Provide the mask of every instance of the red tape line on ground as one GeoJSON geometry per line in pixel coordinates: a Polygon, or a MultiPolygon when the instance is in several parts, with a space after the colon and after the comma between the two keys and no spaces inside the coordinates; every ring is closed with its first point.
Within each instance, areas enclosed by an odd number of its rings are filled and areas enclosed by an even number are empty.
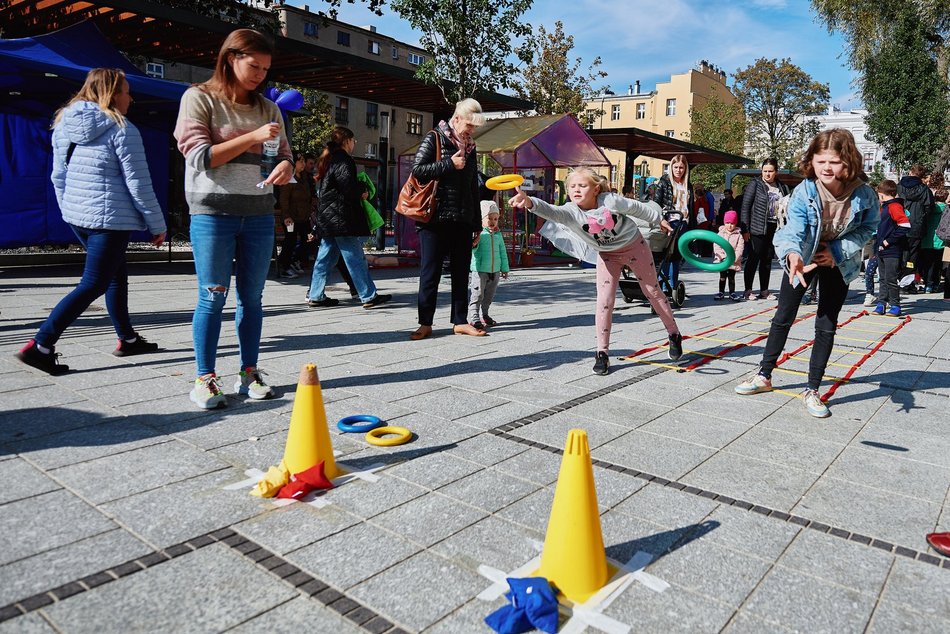
{"type": "MultiPolygon", "coordinates": [[[[913,319],[909,316],[904,316],[901,323],[883,336],[875,345],[875,346],[864,355],[856,362],[852,366],[844,376],[836,380],[832,385],[821,397],[822,401],[827,401],[835,392],[840,385],[848,381],[858,369],[864,363],[884,345],[888,340],[908,323],[913,319]]],[[[868,311],[863,311],[858,316],[868,315],[868,311]]]]}

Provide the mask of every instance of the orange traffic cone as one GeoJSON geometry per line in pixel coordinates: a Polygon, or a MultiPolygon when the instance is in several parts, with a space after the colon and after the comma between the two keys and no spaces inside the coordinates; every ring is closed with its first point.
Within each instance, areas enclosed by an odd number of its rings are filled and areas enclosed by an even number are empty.
{"type": "Polygon", "coordinates": [[[560,593],[575,603],[582,603],[607,583],[612,575],[604,547],[587,434],[583,429],[571,429],[567,438],[543,548],[540,567],[537,574],[548,579],[560,593]]]}
{"type": "Polygon", "coordinates": [[[342,475],[335,462],[317,370],[315,364],[307,364],[301,369],[283,460],[289,473],[300,473],[323,461],[326,478],[332,479],[342,475]]]}

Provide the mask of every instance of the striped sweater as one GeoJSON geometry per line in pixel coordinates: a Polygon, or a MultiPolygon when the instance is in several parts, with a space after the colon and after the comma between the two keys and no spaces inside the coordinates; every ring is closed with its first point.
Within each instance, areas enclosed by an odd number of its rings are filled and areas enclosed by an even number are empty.
{"type": "Polygon", "coordinates": [[[273,214],[275,202],[271,185],[259,190],[256,186],[260,181],[261,144],[256,144],[224,165],[211,169],[210,164],[212,146],[241,136],[273,121],[280,123],[280,146],[277,160],[291,160],[291,153],[282,117],[276,104],[260,97],[262,104],[250,105],[237,104],[214,96],[194,85],[183,94],[174,135],[186,162],[185,181],[186,200],[191,214],[254,216],[273,214]]]}

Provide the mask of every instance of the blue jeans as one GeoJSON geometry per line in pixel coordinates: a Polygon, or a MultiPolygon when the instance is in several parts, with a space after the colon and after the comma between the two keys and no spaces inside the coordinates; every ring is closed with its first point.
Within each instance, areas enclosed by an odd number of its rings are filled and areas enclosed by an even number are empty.
{"type": "Polygon", "coordinates": [[[247,217],[226,215],[196,215],[191,217],[190,232],[198,284],[198,298],[193,320],[193,338],[198,376],[215,372],[216,352],[221,329],[222,313],[230,285],[233,263],[237,295],[235,317],[241,368],[257,366],[262,328],[262,295],[270,264],[274,240],[274,220],[272,215],[247,217]]]}
{"type": "Polygon", "coordinates": [[[325,288],[328,274],[331,269],[335,267],[341,255],[352,277],[352,281],[362,302],[369,302],[376,296],[377,290],[373,281],[370,276],[368,267],[363,250],[363,243],[365,238],[354,236],[339,236],[321,238],[320,248],[314,266],[309,294],[309,298],[314,301],[325,299],[325,288]]]}
{"type": "Polygon", "coordinates": [[[40,328],[34,339],[37,344],[46,347],[53,347],[67,327],[77,319],[95,299],[105,294],[107,310],[118,337],[122,339],[130,339],[136,336],[131,324],[128,311],[128,277],[125,254],[131,232],[99,229],[89,229],[70,225],[87,252],[83,274],[78,286],[60,301],[40,328]]]}

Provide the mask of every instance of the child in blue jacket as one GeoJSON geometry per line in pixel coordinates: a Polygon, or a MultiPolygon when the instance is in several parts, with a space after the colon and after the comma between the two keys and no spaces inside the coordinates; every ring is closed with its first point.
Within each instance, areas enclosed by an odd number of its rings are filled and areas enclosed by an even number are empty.
{"type": "Polygon", "coordinates": [[[901,316],[900,291],[898,281],[903,253],[906,247],[906,236],[911,227],[911,223],[905,211],[902,199],[897,197],[897,184],[891,180],[883,180],[877,188],[877,194],[882,206],[875,245],[880,278],[877,304],[873,312],[877,315],[885,315],[886,304],[890,305],[886,313],[891,316],[901,316]]]}
{"type": "Polygon", "coordinates": [[[470,300],[468,314],[468,322],[480,331],[499,324],[489,316],[489,309],[501,278],[507,279],[509,271],[509,264],[503,236],[498,229],[499,211],[497,204],[493,201],[481,201],[481,214],[483,228],[472,251],[470,283],[470,300]]]}

